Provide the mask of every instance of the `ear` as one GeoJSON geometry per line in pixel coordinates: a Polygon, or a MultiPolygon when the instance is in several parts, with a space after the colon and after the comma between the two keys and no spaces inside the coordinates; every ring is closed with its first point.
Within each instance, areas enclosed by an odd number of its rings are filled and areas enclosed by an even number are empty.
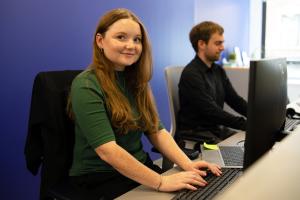
{"type": "Polygon", "coordinates": [[[96,39],[97,46],[102,49],[103,49],[103,36],[99,33],[97,33],[96,36],[95,41],[96,39]]]}
{"type": "Polygon", "coordinates": [[[205,41],[201,40],[198,40],[197,46],[198,44],[198,50],[200,50],[204,49],[204,48],[206,45],[205,41]]]}

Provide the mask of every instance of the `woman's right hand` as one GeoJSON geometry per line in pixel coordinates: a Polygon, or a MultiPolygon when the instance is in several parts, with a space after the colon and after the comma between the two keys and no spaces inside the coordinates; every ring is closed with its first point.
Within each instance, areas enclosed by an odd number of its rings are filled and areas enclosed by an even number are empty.
{"type": "Polygon", "coordinates": [[[170,175],[162,176],[161,182],[161,186],[159,187],[159,191],[169,192],[176,191],[182,189],[198,190],[196,189],[198,188],[194,186],[199,186],[203,187],[203,186],[207,185],[207,182],[197,173],[193,171],[184,171],[174,174],[170,175]]]}

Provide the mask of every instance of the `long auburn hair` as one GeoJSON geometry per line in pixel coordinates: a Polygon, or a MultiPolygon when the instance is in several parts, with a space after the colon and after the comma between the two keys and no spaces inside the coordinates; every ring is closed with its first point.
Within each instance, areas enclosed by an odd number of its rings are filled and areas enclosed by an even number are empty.
{"type": "Polygon", "coordinates": [[[92,64],[88,67],[95,72],[98,81],[104,93],[106,100],[106,107],[110,113],[112,125],[115,127],[118,133],[125,134],[132,130],[141,130],[150,133],[154,133],[158,131],[159,119],[151,89],[149,85],[149,82],[152,76],[152,59],[151,46],[149,41],[147,32],[144,26],[137,16],[127,9],[114,9],[103,15],[98,24],[94,35],[93,48],[93,55],[92,64]],[[104,55],[103,51],[98,46],[96,40],[96,36],[99,32],[104,38],[106,32],[111,25],[121,19],[131,19],[138,23],[142,33],[142,52],[137,62],[125,68],[126,87],[134,96],[138,112],[138,116],[134,116],[133,110],[131,108],[129,101],[120,90],[116,82],[115,71],[112,62],[104,55]]]}

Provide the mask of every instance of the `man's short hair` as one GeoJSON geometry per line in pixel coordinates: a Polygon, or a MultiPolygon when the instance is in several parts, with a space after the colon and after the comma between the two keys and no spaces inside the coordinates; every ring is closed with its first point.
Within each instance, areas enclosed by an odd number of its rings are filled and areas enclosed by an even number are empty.
{"type": "Polygon", "coordinates": [[[191,30],[189,35],[190,41],[195,52],[198,52],[198,41],[201,40],[202,40],[207,44],[212,34],[217,33],[221,34],[221,36],[224,32],[224,30],[222,26],[214,22],[210,21],[204,21],[194,26],[191,30]]]}

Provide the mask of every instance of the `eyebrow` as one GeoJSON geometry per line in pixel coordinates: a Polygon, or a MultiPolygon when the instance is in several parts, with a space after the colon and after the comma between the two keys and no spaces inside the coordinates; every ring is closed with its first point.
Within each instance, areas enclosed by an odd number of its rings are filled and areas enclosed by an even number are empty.
{"type": "Polygon", "coordinates": [[[215,41],[215,43],[224,43],[226,41],[224,40],[219,40],[215,41]]]}
{"type": "MultiPolygon", "coordinates": [[[[122,32],[118,32],[115,34],[124,34],[128,35],[128,33],[124,32],[120,31],[122,32]]],[[[142,37],[142,34],[137,34],[136,36],[142,37]]]]}

